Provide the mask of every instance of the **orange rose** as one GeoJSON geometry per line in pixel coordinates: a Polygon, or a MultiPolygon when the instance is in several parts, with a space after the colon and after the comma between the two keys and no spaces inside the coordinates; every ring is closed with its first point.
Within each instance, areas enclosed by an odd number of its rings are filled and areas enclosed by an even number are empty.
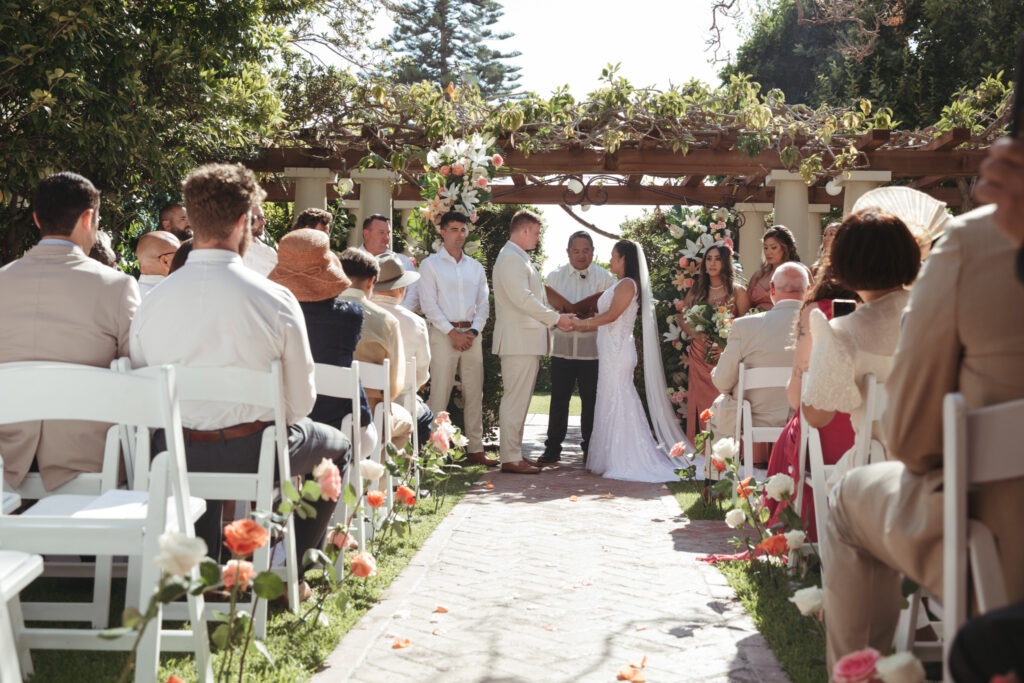
{"type": "Polygon", "coordinates": [[[222,571],[221,580],[226,589],[230,589],[237,583],[242,590],[247,589],[255,573],[253,563],[247,561],[234,559],[229,561],[222,571]]]}
{"type": "Polygon", "coordinates": [[[747,499],[748,495],[752,493],[753,489],[751,485],[751,481],[753,480],[753,476],[749,476],[741,481],[737,489],[737,493],[742,499],[747,499]]]}
{"type": "Polygon", "coordinates": [[[405,485],[401,485],[396,488],[395,495],[398,500],[409,505],[415,504],[415,492],[405,485]],[[409,502],[410,498],[413,502],[409,502]]]}
{"type": "Polygon", "coordinates": [[[357,577],[364,578],[375,575],[377,567],[375,558],[371,554],[366,551],[361,551],[352,559],[350,565],[352,573],[357,577]]]}
{"type": "Polygon", "coordinates": [[[183,680],[178,677],[174,675],[170,675],[166,682],[167,683],[185,683],[183,680]]]}
{"type": "Polygon", "coordinates": [[[699,417],[700,421],[705,423],[709,421],[713,414],[712,409],[708,408],[701,413],[699,417]]]}
{"type": "Polygon", "coordinates": [[[416,500],[415,496],[410,496],[403,501],[407,506],[411,507],[415,505],[416,501],[416,500]]]}
{"type": "Polygon", "coordinates": [[[267,544],[269,537],[268,531],[254,520],[248,518],[234,521],[225,527],[224,532],[225,543],[233,554],[243,557],[249,556],[257,549],[267,544]]]}
{"type": "Polygon", "coordinates": [[[367,503],[374,508],[378,508],[382,506],[386,499],[384,492],[377,490],[372,490],[366,493],[367,503]]]}
{"type": "Polygon", "coordinates": [[[345,533],[340,530],[331,530],[327,537],[327,542],[334,545],[338,548],[342,549],[357,548],[359,543],[349,534],[345,533]]]}
{"type": "Polygon", "coordinates": [[[724,472],[727,468],[725,461],[712,459],[712,465],[716,470],[720,472],[724,472]]]}
{"type": "Polygon", "coordinates": [[[777,535],[765,539],[756,547],[771,556],[779,556],[788,551],[788,544],[784,535],[777,535]]]}

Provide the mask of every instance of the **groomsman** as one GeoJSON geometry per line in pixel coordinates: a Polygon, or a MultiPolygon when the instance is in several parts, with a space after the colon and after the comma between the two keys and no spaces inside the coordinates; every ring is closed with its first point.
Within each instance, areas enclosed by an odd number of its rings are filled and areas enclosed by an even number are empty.
{"type": "MultiPolygon", "coordinates": [[[[597,331],[581,332],[573,331],[567,332],[552,330],[551,377],[551,398],[545,450],[538,463],[554,463],[560,460],[561,446],[566,434],[571,396],[577,384],[582,406],[581,425],[584,462],[587,458],[590,437],[592,432],[598,373],[597,331]]],[[[614,284],[614,278],[605,268],[593,263],[594,245],[589,232],[580,230],[569,238],[567,252],[569,263],[551,272],[547,278],[547,286],[565,298],[569,304],[576,304],[603,291],[614,284]]],[[[576,312],[581,318],[590,317],[596,310],[596,299],[592,311],[558,310],[563,313],[576,312]]]]}

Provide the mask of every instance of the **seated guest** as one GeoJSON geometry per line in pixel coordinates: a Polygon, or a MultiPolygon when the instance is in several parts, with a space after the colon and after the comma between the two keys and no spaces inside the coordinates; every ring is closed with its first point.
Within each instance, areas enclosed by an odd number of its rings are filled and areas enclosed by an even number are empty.
{"type": "Polygon", "coordinates": [[[291,229],[293,231],[305,228],[315,229],[321,231],[330,236],[333,215],[323,209],[313,208],[309,208],[302,211],[295,219],[291,229]]]}
{"type": "MultiPolygon", "coordinates": [[[[943,485],[943,400],[948,392],[962,392],[968,411],[1024,397],[1024,317],[1006,310],[1024,300],[1024,286],[1012,275],[1017,247],[997,226],[997,218],[1006,205],[986,206],[955,218],[929,256],[907,304],[892,373],[887,382],[888,408],[882,422],[887,454],[891,461],[852,470],[841,481],[825,533],[830,559],[824,566],[825,605],[829,667],[847,653],[869,646],[884,652],[890,648],[901,603],[901,573],[939,596],[942,590],[943,485]]],[[[971,513],[994,533],[1009,603],[1024,600],[1024,545],[1017,525],[1024,516],[1024,481],[1019,479],[982,485],[971,497],[971,513]]],[[[878,259],[887,251],[876,246],[870,253],[878,259]]],[[[1003,219],[1020,220],[1018,216],[1002,215],[1003,219]]],[[[1007,197],[1012,209],[1018,200],[1007,197]]]]}
{"type": "Polygon", "coordinates": [[[89,257],[109,267],[120,270],[121,256],[113,249],[112,238],[109,232],[102,230],[97,230],[96,239],[89,253],[89,257]]]}
{"type": "MultiPolygon", "coordinates": [[[[405,352],[398,319],[370,299],[379,271],[376,259],[360,249],[348,248],[340,256],[342,268],[351,281],[351,287],[342,292],[340,299],[361,304],[363,309],[363,322],[360,339],[356,347],[354,357],[358,361],[382,365],[384,360],[390,360],[389,385],[392,402],[390,408],[391,442],[398,448],[403,448],[411,433],[413,420],[410,414],[400,405],[394,402],[394,398],[400,395],[404,388],[405,366],[405,352]]],[[[367,393],[371,411],[382,401],[382,391],[370,389],[367,393]]]]}
{"type": "Polygon", "coordinates": [[[181,242],[170,232],[158,230],[143,234],[139,240],[135,251],[139,264],[140,271],[139,284],[140,293],[144,297],[169,274],[172,261],[176,253],[181,246],[181,242]]]}
{"type": "MultiPolygon", "coordinates": [[[[364,219],[362,226],[362,234],[363,240],[362,249],[376,258],[386,254],[394,254],[401,262],[406,271],[416,271],[416,265],[409,256],[392,251],[392,230],[390,220],[387,216],[379,214],[372,214],[364,219]]],[[[412,311],[419,311],[419,283],[415,282],[407,287],[402,305],[412,311]]]]}
{"type": "Polygon", "coordinates": [[[251,229],[253,239],[248,250],[243,258],[243,263],[248,267],[265,276],[269,275],[277,263],[278,258],[277,251],[263,240],[265,232],[266,220],[262,208],[257,208],[253,215],[251,229]]]}
{"type": "MultiPolygon", "coordinates": [[[[375,283],[372,301],[390,313],[398,320],[407,361],[414,360],[416,371],[415,386],[405,386],[403,393],[394,400],[404,406],[406,394],[420,390],[429,381],[430,347],[426,323],[422,318],[401,305],[408,286],[420,279],[420,274],[405,269],[395,253],[383,254],[377,258],[380,273],[375,283]]],[[[423,445],[430,436],[433,413],[422,399],[415,396],[417,409],[415,418],[418,426],[418,442],[423,445]]]]}
{"type": "MultiPolygon", "coordinates": [[[[196,169],[183,182],[183,192],[194,235],[194,248],[185,266],[152,291],[141,306],[131,326],[131,357],[134,367],[169,364],[191,367],[239,367],[265,371],[275,359],[282,363],[289,452],[292,475],[309,475],[323,458],[332,459],[343,472],[351,456],[350,442],[339,430],[306,418],[315,403],[314,368],[301,307],[290,291],[245,267],[241,260],[251,240],[250,220],[264,195],[253,173],[239,164],[211,164],[196,169]]],[[[256,472],[263,431],[274,419],[273,409],[235,404],[182,402],[181,412],[188,468],[194,472],[256,472]]],[[[325,499],[315,502],[316,516],[296,519],[296,546],[300,557],[307,548],[320,547],[336,503],[325,499]]],[[[205,539],[214,558],[220,549],[223,501],[208,500],[205,514],[197,524],[197,534],[205,539]]]]}
{"type": "Polygon", "coordinates": [[[161,209],[160,216],[160,225],[162,230],[170,232],[182,242],[192,237],[192,231],[190,227],[186,211],[184,206],[180,204],[169,204],[161,209]]]}
{"type": "Polygon", "coordinates": [[[989,150],[988,156],[982,163],[980,169],[981,180],[975,189],[975,197],[981,201],[995,203],[995,210],[991,219],[1018,247],[1016,263],[1017,278],[1024,283],[1024,141],[1018,138],[1005,137],[996,141],[989,150]]]}
{"type": "MultiPolygon", "coordinates": [[[[726,436],[739,437],[735,432],[737,404],[733,392],[738,388],[740,363],[744,363],[746,368],[792,366],[794,353],[791,334],[800,311],[801,301],[809,285],[807,271],[801,264],[786,262],[775,268],[769,284],[769,294],[774,307],[766,312],[735,319],[725,348],[711,374],[712,381],[721,394],[712,405],[711,428],[717,439],[726,436]]],[[[790,407],[786,399],[785,390],[781,388],[754,389],[744,392],[744,399],[751,403],[752,418],[754,426],[783,426],[790,417],[790,407]]],[[[757,444],[755,449],[762,452],[754,455],[755,464],[767,463],[766,444],[757,444]]]]}
{"type": "MultiPolygon", "coordinates": [[[[351,282],[344,273],[336,256],[329,250],[329,238],[319,230],[301,229],[284,235],[279,245],[278,263],[268,276],[270,280],[288,288],[298,300],[303,313],[314,362],[351,368],[354,351],[358,342],[363,319],[361,304],[335,299],[351,282]]],[[[337,427],[352,412],[351,400],[319,395],[309,417],[315,421],[337,427]]],[[[360,417],[363,434],[362,445],[363,452],[369,452],[376,446],[377,437],[365,393],[361,391],[360,417]]]]}
{"type": "MultiPolygon", "coordinates": [[[[21,258],[0,269],[0,363],[19,361],[55,361],[108,367],[113,359],[127,355],[130,324],[140,300],[137,283],[132,277],[87,258],[98,231],[100,194],[90,181],[76,173],[62,172],[43,179],[36,188],[32,202],[32,217],[43,238],[21,258]]],[[[101,424],[70,421],[36,422],[0,426],[0,444],[5,482],[12,487],[18,487],[30,469],[39,469],[45,489],[52,490],[83,472],[101,472],[107,427],[101,424]]]]}
{"type": "MultiPolygon", "coordinates": [[[[830,320],[833,316],[833,299],[856,300],[856,293],[844,288],[836,281],[828,255],[831,249],[826,249],[813,284],[805,296],[795,332],[796,341],[792,373],[786,388],[789,403],[795,412],[773,447],[766,477],[781,473],[797,478],[801,435],[801,427],[799,411],[803,373],[808,372],[813,340],[809,332],[809,321],[812,310],[820,310],[830,320]]],[[[854,445],[855,433],[848,413],[839,412],[825,427],[818,430],[824,465],[833,465],[854,445]]],[[[812,541],[818,541],[813,501],[813,490],[809,484],[805,484],[801,515],[808,538],[812,541]]],[[[764,502],[773,514],[767,526],[772,526],[779,521],[776,515],[783,504],[766,497],[764,502]]]]}
{"type": "Polygon", "coordinates": [[[173,257],[169,268],[168,275],[172,274],[184,266],[193,247],[193,243],[192,238],[188,238],[181,243],[181,245],[175,253],[173,257]]]}

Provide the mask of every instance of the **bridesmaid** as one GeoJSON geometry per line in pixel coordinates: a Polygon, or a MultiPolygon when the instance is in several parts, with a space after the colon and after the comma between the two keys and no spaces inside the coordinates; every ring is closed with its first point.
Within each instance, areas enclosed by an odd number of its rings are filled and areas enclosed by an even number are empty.
{"type": "Polygon", "coordinates": [[[699,415],[710,406],[719,393],[711,381],[711,371],[717,361],[717,353],[710,364],[705,361],[705,352],[709,343],[705,335],[690,329],[685,318],[685,309],[704,302],[714,306],[729,305],[733,316],[742,316],[750,309],[750,303],[746,288],[734,281],[731,250],[727,245],[715,244],[706,250],[693,286],[684,301],[684,312],[679,315],[679,324],[693,339],[688,349],[689,363],[687,403],[687,436],[692,442],[698,430],[699,415]]]}
{"type": "Polygon", "coordinates": [[[812,279],[817,277],[822,266],[826,262],[831,251],[831,246],[835,236],[841,224],[840,222],[830,222],[823,231],[821,246],[819,252],[818,258],[810,268],[812,279]]]}
{"type": "Polygon", "coordinates": [[[799,256],[793,235],[789,229],[781,225],[775,225],[768,229],[762,238],[764,262],[761,267],[752,274],[748,283],[748,289],[751,307],[769,310],[773,307],[769,291],[771,279],[775,269],[784,262],[800,262],[799,256]]]}

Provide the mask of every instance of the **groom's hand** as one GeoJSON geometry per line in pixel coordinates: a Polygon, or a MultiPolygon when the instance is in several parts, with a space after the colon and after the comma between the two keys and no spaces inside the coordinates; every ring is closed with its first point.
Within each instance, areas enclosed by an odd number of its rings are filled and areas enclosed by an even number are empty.
{"type": "Polygon", "coordinates": [[[559,318],[556,325],[561,331],[565,332],[569,332],[573,330],[573,322],[574,316],[567,314],[562,314],[559,318]]]}

